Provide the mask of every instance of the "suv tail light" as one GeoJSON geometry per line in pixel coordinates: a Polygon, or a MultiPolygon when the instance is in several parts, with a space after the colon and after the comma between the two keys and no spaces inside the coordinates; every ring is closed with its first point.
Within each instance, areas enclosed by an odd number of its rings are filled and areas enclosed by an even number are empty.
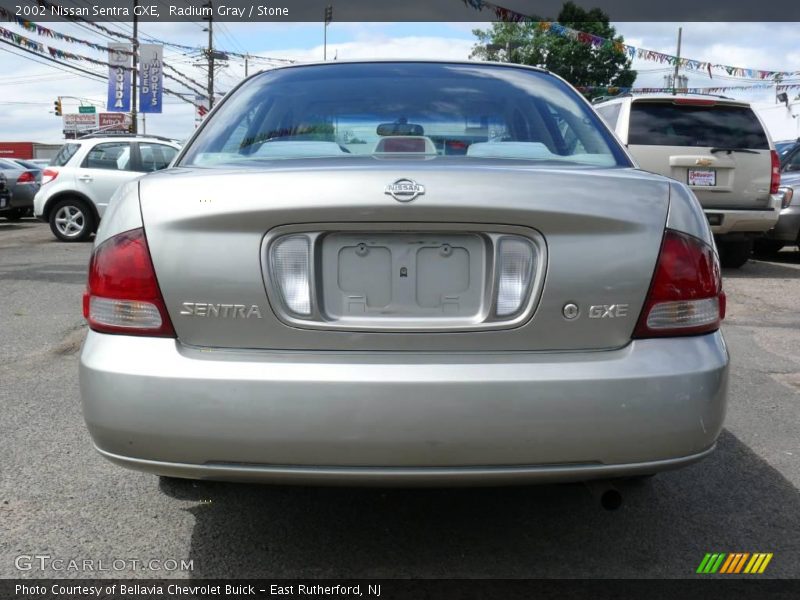
{"type": "Polygon", "coordinates": [[[58,176],[59,171],[54,169],[45,168],[42,173],[41,185],[43,185],[52,181],[58,176]]]}
{"type": "Polygon", "coordinates": [[[119,234],[105,241],[94,250],[90,261],[87,289],[83,297],[83,313],[91,329],[98,332],[146,336],[175,337],[173,326],[166,310],[156,277],[143,229],[139,228],[119,234]]]}
{"type": "Polygon", "coordinates": [[[779,156],[776,150],[771,150],[771,173],[770,194],[774,194],[778,193],[781,179],[780,171],[781,165],[779,156]]]}
{"type": "Polygon", "coordinates": [[[35,183],[35,177],[32,172],[28,171],[23,171],[20,175],[17,180],[17,184],[26,184],[35,183]]]}
{"type": "Polygon", "coordinates": [[[634,338],[644,338],[702,334],[717,330],[725,316],[726,298],[723,291],[718,257],[711,246],[692,236],[668,229],[664,237],[651,286],[643,309],[633,335],[634,338]]]}

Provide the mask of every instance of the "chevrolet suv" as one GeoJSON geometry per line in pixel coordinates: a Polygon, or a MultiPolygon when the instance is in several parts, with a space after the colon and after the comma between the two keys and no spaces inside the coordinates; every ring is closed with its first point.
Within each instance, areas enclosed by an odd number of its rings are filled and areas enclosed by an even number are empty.
{"type": "Polygon", "coordinates": [[[763,124],[748,103],[720,96],[659,94],[635,97],[626,96],[600,102],[594,108],[614,130],[643,169],[671,177],[688,185],[698,198],[715,236],[723,266],[738,268],[748,261],[752,248],[753,240],[762,236],[776,224],[780,209],[780,159],[763,124]]]}
{"type": "Polygon", "coordinates": [[[86,137],[66,142],[42,174],[41,188],[34,198],[34,215],[39,219],[49,223],[54,236],[63,242],[74,242],[86,240],[96,229],[114,192],[123,184],[147,173],[167,168],[181,147],[174,141],[156,136],[126,136],[103,134],[86,137]]]}

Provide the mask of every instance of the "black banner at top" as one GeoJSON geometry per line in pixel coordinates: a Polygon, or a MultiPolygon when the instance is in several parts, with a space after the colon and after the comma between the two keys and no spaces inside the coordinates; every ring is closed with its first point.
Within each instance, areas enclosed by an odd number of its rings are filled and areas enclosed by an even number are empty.
{"type": "MultiPolygon", "coordinates": [[[[565,0],[400,0],[137,0],[3,0],[0,4],[12,17],[38,22],[81,20],[97,22],[132,21],[134,17],[143,22],[174,22],[190,20],[203,21],[210,17],[220,22],[323,22],[328,5],[332,7],[332,20],[342,22],[474,22],[504,20],[519,20],[526,17],[538,20],[551,20],[558,14],[565,0]]],[[[749,0],[671,0],[662,2],[642,0],[572,0],[574,4],[586,9],[599,8],[609,15],[611,21],[670,22],[710,21],[769,22],[800,22],[800,3],[796,0],[771,0],[764,2],[749,0]]]]}

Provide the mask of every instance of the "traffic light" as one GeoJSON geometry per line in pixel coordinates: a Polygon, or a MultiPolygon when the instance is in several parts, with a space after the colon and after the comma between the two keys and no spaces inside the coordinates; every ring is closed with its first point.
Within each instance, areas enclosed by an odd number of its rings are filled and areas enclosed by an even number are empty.
{"type": "Polygon", "coordinates": [[[54,100],[54,111],[56,116],[62,116],[62,101],[60,96],[55,102],[54,100]]]}
{"type": "Polygon", "coordinates": [[[325,21],[325,25],[327,25],[332,21],[333,17],[333,7],[329,4],[325,9],[324,15],[325,21]]]}

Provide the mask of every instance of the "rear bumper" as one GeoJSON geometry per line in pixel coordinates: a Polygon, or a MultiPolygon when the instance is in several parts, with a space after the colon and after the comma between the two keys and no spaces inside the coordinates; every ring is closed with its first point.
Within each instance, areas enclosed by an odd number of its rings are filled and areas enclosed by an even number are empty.
{"type": "Polygon", "coordinates": [[[297,483],[494,483],[563,481],[623,476],[674,468],[699,459],[712,449],[723,423],[727,391],[728,355],[720,332],[697,337],[636,341],[621,349],[601,352],[484,354],[304,353],[205,351],[183,347],[174,340],[105,335],[90,332],[81,354],[80,380],[85,420],[98,450],[110,460],[131,468],[178,477],[297,483]]]}
{"type": "Polygon", "coordinates": [[[771,229],[778,221],[781,196],[773,195],[770,201],[770,208],[766,210],[739,210],[717,209],[703,209],[710,221],[712,233],[716,235],[722,235],[730,233],[764,233],[771,229]],[[714,224],[716,219],[721,219],[720,224],[714,224]]]}
{"type": "Polygon", "coordinates": [[[800,205],[791,205],[780,212],[780,216],[778,222],[772,230],[767,235],[768,238],[792,244],[800,242],[800,205]]]}

